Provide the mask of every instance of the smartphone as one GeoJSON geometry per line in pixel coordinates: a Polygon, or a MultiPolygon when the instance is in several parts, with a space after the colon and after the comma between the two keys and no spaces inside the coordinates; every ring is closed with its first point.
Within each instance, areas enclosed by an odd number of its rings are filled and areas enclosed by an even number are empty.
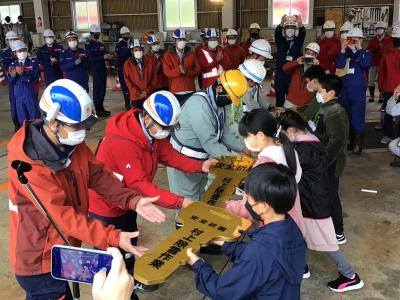
{"type": "Polygon", "coordinates": [[[309,63],[310,64],[314,62],[314,58],[312,57],[304,57],[304,61],[305,63],[309,63]]]}
{"type": "Polygon", "coordinates": [[[104,267],[108,273],[111,268],[112,255],[104,251],[61,245],[56,245],[52,247],[51,258],[52,267],[51,272],[52,277],[56,279],[88,284],[93,284],[94,275],[104,267]]]}

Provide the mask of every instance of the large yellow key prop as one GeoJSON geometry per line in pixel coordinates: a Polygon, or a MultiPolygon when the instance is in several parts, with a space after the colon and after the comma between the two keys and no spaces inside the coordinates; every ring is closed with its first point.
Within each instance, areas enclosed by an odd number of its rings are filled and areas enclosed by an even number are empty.
{"type": "Polygon", "coordinates": [[[197,252],[203,246],[205,246],[214,239],[218,239],[226,241],[235,241],[240,235],[239,231],[248,229],[251,225],[251,221],[239,217],[230,213],[223,208],[226,201],[229,200],[234,193],[236,188],[245,177],[253,165],[255,160],[247,157],[221,157],[218,164],[211,169],[211,172],[217,176],[205,193],[201,201],[196,202],[181,210],[179,217],[184,226],[160,242],[151,252],[144,255],[135,261],[135,279],[145,284],[157,284],[165,282],[169,276],[187,261],[186,249],[191,248],[197,252]]]}

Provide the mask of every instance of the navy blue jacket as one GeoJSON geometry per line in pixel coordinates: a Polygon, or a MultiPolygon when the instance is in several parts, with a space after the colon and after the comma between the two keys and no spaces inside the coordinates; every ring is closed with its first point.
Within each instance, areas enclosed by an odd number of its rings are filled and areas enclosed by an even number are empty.
{"type": "Polygon", "coordinates": [[[277,47],[276,64],[277,71],[282,71],[282,66],[290,60],[286,60],[287,56],[292,56],[292,60],[294,60],[301,56],[302,51],[302,47],[305,39],[306,33],[304,26],[302,26],[298,29],[299,31],[298,35],[294,37],[290,42],[283,35],[282,30],[283,32],[283,27],[280,25],[275,28],[275,42],[277,47]]]}
{"type": "Polygon", "coordinates": [[[8,72],[8,69],[11,64],[15,59],[16,61],[16,57],[13,52],[10,48],[5,48],[1,53],[1,60],[5,73],[8,72]]]}
{"type": "Polygon", "coordinates": [[[231,300],[246,299],[272,299],[293,300],[300,299],[300,289],[305,263],[306,245],[300,230],[291,217],[287,215],[286,220],[271,223],[263,226],[252,232],[245,233],[252,239],[249,243],[224,243],[222,250],[225,254],[229,255],[234,263],[231,269],[221,275],[217,274],[210,265],[199,259],[192,267],[196,275],[196,286],[199,291],[212,299],[219,300],[227,299],[231,300]]]}
{"type": "Polygon", "coordinates": [[[116,64],[117,68],[122,70],[125,62],[132,56],[131,51],[128,44],[125,40],[121,39],[116,45],[115,49],[115,53],[117,57],[117,61],[116,64]]]}
{"type": "Polygon", "coordinates": [[[62,46],[56,43],[51,46],[45,45],[39,48],[37,56],[38,63],[44,67],[44,72],[46,84],[47,86],[56,80],[63,78],[63,75],[59,65],[61,52],[64,50],[62,46]],[[52,64],[51,58],[55,58],[58,62],[57,64],[52,64]]]}
{"type": "Polygon", "coordinates": [[[90,69],[93,75],[97,75],[93,73],[99,72],[103,72],[102,73],[106,72],[106,66],[104,56],[106,53],[106,49],[104,45],[101,41],[97,41],[92,39],[85,44],[85,48],[87,51],[89,55],[90,69]]]}
{"type": "Polygon", "coordinates": [[[372,64],[372,54],[368,51],[363,49],[357,50],[354,54],[348,47],[344,53],[340,53],[336,61],[336,66],[339,70],[345,68],[347,59],[350,59],[349,69],[354,69],[354,74],[348,74],[342,77],[343,84],[345,89],[352,89],[355,87],[360,87],[365,90],[367,82],[367,72],[372,64]]]}
{"type": "Polygon", "coordinates": [[[88,53],[85,49],[77,48],[77,50],[73,51],[69,48],[61,52],[60,59],[60,67],[64,74],[64,78],[74,81],[79,84],[88,91],[89,90],[88,85],[89,75],[88,71],[89,65],[88,53]],[[75,60],[78,58],[81,58],[81,63],[78,65],[75,64],[75,60]]]}

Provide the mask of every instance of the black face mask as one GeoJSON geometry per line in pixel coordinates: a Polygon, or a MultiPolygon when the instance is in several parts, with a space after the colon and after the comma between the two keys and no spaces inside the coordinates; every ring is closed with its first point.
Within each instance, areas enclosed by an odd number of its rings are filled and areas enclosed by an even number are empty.
{"type": "Polygon", "coordinates": [[[246,201],[245,206],[245,207],[249,213],[253,220],[257,221],[261,221],[261,222],[263,221],[260,216],[261,215],[259,215],[255,212],[250,204],[246,201]]]}
{"type": "Polygon", "coordinates": [[[400,47],[400,38],[393,38],[393,44],[395,48],[400,47]]]}
{"type": "Polygon", "coordinates": [[[250,35],[251,37],[256,39],[259,38],[259,33],[257,32],[251,32],[250,35]]]}
{"type": "Polygon", "coordinates": [[[223,107],[231,104],[232,103],[230,99],[228,98],[228,94],[218,93],[216,93],[215,104],[216,102],[217,107],[223,107]]]}
{"type": "Polygon", "coordinates": [[[128,36],[127,36],[123,37],[124,42],[125,41],[127,41],[131,38],[128,36]]]}
{"type": "Polygon", "coordinates": [[[100,35],[101,34],[95,33],[97,34],[93,34],[93,38],[97,40],[99,39],[100,35]]]}

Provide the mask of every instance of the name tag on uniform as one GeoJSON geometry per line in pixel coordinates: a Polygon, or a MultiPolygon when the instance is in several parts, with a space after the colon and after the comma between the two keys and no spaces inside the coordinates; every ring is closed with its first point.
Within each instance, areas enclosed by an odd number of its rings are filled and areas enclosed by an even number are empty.
{"type": "Polygon", "coordinates": [[[355,73],[355,69],[353,68],[350,69],[350,67],[347,72],[347,74],[354,74],[355,73]]]}
{"type": "Polygon", "coordinates": [[[286,61],[293,61],[293,57],[288,55],[287,57],[286,55],[286,61]]]}

